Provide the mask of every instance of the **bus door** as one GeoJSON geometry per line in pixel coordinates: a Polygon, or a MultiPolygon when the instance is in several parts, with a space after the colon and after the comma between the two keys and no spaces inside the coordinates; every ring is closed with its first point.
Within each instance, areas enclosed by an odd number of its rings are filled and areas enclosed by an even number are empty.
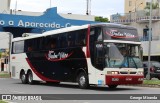
{"type": "Polygon", "coordinates": [[[103,42],[96,42],[95,45],[95,60],[94,58],[95,62],[95,65],[97,69],[102,70],[103,70],[104,66],[104,60],[105,62],[104,57],[104,53],[103,42]]]}
{"type": "Polygon", "coordinates": [[[104,61],[105,63],[104,53],[104,49],[103,42],[96,42],[95,45],[95,57],[94,55],[95,59],[95,63],[96,71],[95,69],[96,80],[96,84],[101,85],[103,85],[105,83],[104,78],[104,70],[103,72],[105,64],[104,61]]]}

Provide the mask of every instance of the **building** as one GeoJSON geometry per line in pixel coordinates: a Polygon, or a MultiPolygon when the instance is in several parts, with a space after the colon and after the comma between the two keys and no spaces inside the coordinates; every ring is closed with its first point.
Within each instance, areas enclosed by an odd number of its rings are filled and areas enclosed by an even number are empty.
{"type": "MultiPolygon", "coordinates": [[[[125,2],[124,6],[125,5],[124,9],[124,13],[136,12],[137,11],[144,10],[146,6],[149,6],[150,2],[150,0],[125,0],[124,4],[125,2]]],[[[160,0],[153,0],[153,3],[158,3],[158,5],[160,0]]]]}
{"type": "MultiPolygon", "coordinates": [[[[30,12],[18,10],[10,10],[10,1],[12,0],[1,0],[0,7],[0,48],[1,50],[9,48],[9,41],[10,33],[14,34],[13,35],[13,37],[17,37],[21,36],[25,33],[42,33],[46,31],[51,30],[67,27],[75,25],[82,25],[92,23],[94,23],[94,20],[95,16],[90,15],[86,15],[70,14],[72,13],[66,14],[61,14],[57,13],[57,9],[56,7],[47,9],[45,12],[30,12]]],[[[3,62],[7,60],[8,56],[4,55],[3,58],[0,59],[0,71],[5,71],[9,70],[6,68],[9,66],[2,65],[8,62],[3,62]],[[4,68],[2,70],[2,67],[6,67],[4,68]]]]}
{"type": "Polygon", "coordinates": [[[1,0],[0,3],[1,1],[0,6],[0,13],[7,13],[10,9],[10,4],[11,0],[1,0]]]}
{"type": "Polygon", "coordinates": [[[145,8],[146,4],[146,2],[145,4],[146,0],[125,0],[124,4],[125,2],[124,6],[125,4],[124,11],[126,13],[135,12],[136,11],[143,10],[145,8]]]}
{"type": "Polygon", "coordinates": [[[60,28],[59,25],[64,26],[68,23],[68,26],[75,25],[79,25],[87,23],[87,21],[94,21],[95,16],[91,15],[82,15],[74,14],[70,13],[66,14],[57,13],[57,8],[50,8],[48,9],[44,12],[31,12],[19,10],[15,11],[16,10],[10,10],[10,4],[11,0],[1,0],[0,7],[0,48],[8,48],[8,41],[6,44],[6,38],[7,40],[9,39],[5,36],[9,36],[7,35],[9,34],[4,32],[10,32],[16,35],[17,33],[19,37],[20,36],[24,33],[28,33],[33,31],[35,33],[42,33],[42,30],[44,33],[44,31],[56,29],[56,27],[57,25],[59,29],[60,28]],[[46,25],[51,24],[52,26],[52,28],[47,27],[41,28],[36,26],[32,27],[27,27],[26,28],[25,23],[34,23],[32,22],[46,25]],[[18,19],[18,21],[22,20],[21,23],[20,27],[17,21],[18,19]],[[31,28],[35,29],[33,30],[31,30],[31,28]],[[19,31],[23,31],[24,32],[21,32],[19,31]],[[47,17],[50,16],[49,18],[47,17]],[[24,22],[24,27],[23,25],[24,22]],[[66,24],[65,23],[66,21],[66,24]]]}
{"type": "MultiPolygon", "coordinates": [[[[140,38],[141,42],[142,40],[142,44],[143,50],[144,60],[147,60],[148,58],[148,51],[149,29],[149,25],[150,13],[149,9],[144,8],[147,6],[149,6],[150,2],[149,1],[151,0],[125,0],[125,9],[123,14],[119,13],[111,15],[111,20],[109,20],[113,23],[116,23],[128,25],[136,27],[138,31],[140,38]],[[133,11],[132,9],[133,7],[133,11]],[[127,10],[128,8],[128,12],[127,10]]],[[[153,8],[152,13],[152,31],[151,40],[152,38],[151,45],[151,60],[155,60],[160,61],[160,15],[159,0],[153,0],[153,5],[158,4],[156,8],[153,8]]]]}

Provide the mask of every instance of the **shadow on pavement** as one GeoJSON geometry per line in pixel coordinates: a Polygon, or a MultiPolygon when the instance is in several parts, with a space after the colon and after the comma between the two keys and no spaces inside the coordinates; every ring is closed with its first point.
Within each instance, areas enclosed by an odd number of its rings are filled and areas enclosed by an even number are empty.
{"type": "MultiPolygon", "coordinates": [[[[114,89],[110,89],[110,88],[106,86],[101,87],[93,86],[94,85],[91,86],[87,89],[85,90],[89,90],[102,91],[117,91],[115,92],[120,91],[122,91],[127,90],[125,91],[132,90],[138,90],[138,88],[133,88],[126,86],[118,86],[118,87],[114,89]]],[[[36,85],[41,86],[47,86],[51,87],[64,88],[79,89],[80,89],[78,85],[79,84],[71,83],[72,84],[67,83],[53,84],[41,83],[37,83],[33,85],[30,85],[31,86],[36,86],[34,85],[38,86],[36,85]]],[[[22,84],[20,81],[19,83],[15,83],[15,84],[24,85],[28,85],[30,84],[22,84]]]]}

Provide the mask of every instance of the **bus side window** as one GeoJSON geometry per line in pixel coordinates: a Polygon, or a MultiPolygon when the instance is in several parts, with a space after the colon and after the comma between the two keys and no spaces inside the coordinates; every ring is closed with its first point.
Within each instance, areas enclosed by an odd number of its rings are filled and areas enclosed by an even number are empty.
{"type": "Polygon", "coordinates": [[[52,36],[50,36],[46,37],[46,38],[45,42],[46,40],[45,47],[46,50],[54,49],[58,46],[55,45],[57,45],[56,40],[56,38],[52,36]]]}
{"type": "Polygon", "coordinates": [[[75,46],[75,33],[77,32],[69,32],[67,36],[68,46],[69,47],[75,46]]]}
{"type": "Polygon", "coordinates": [[[29,52],[33,51],[33,43],[32,45],[33,41],[31,38],[30,40],[26,40],[25,42],[25,46],[26,50],[24,51],[29,52]]]}
{"type": "Polygon", "coordinates": [[[86,43],[86,37],[87,29],[83,29],[85,30],[81,30],[77,31],[76,38],[76,42],[75,40],[76,46],[84,46],[86,43]]]}
{"type": "Polygon", "coordinates": [[[30,46],[29,45],[28,50],[29,52],[33,50],[34,49],[30,46]]]}
{"type": "Polygon", "coordinates": [[[58,41],[59,41],[59,44],[60,48],[65,48],[66,47],[68,43],[67,42],[67,33],[64,33],[60,34],[60,37],[58,41]]]}

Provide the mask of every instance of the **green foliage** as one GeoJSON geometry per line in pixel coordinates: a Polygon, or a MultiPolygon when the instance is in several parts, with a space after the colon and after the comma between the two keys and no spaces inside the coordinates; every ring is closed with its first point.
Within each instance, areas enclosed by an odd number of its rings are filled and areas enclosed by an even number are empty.
{"type": "Polygon", "coordinates": [[[145,80],[144,79],[143,84],[149,84],[147,85],[152,84],[160,84],[160,80],[145,80]]]}
{"type": "Polygon", "coordinates": [[[0,100],[0,103],[7,103],[7,102],[0,100]]]}
{"type": "MultiPolygon", "coordinates": [[[[150,14],[150,4],[146,5],[145,9],[147,10],[146,15],[149,16],[150,14]]],[[[154,9],[158,9],[159,7],[159,3],[152,3],[152,7],[153,11],[154,9]]]]}
{"type": "Polygon", "coordinates": [[[0,51],[0,59],[2,57],[2,53],[0,51]]]}
{"type": "Polygon", "coordinates": [[[95,19],[95,21],[102,22],[109,22],[109,19],[108,18],[104,18],[101,16],[96,16],[95,19]]]}
{"type": "Polygon", "coordinates": [[[1,74],[0,72],[0,78],[10,78],[10,74],[8,73],[3,73],[1,74]]]}
{"type": "MultiPolygon", "coordinates": [[[[152,9],[158,9],[159,7],[159,3],[152,3],[152,9]]],[[[145,9],[150,9],[150,4],[146,6],[145,9]]]]}

